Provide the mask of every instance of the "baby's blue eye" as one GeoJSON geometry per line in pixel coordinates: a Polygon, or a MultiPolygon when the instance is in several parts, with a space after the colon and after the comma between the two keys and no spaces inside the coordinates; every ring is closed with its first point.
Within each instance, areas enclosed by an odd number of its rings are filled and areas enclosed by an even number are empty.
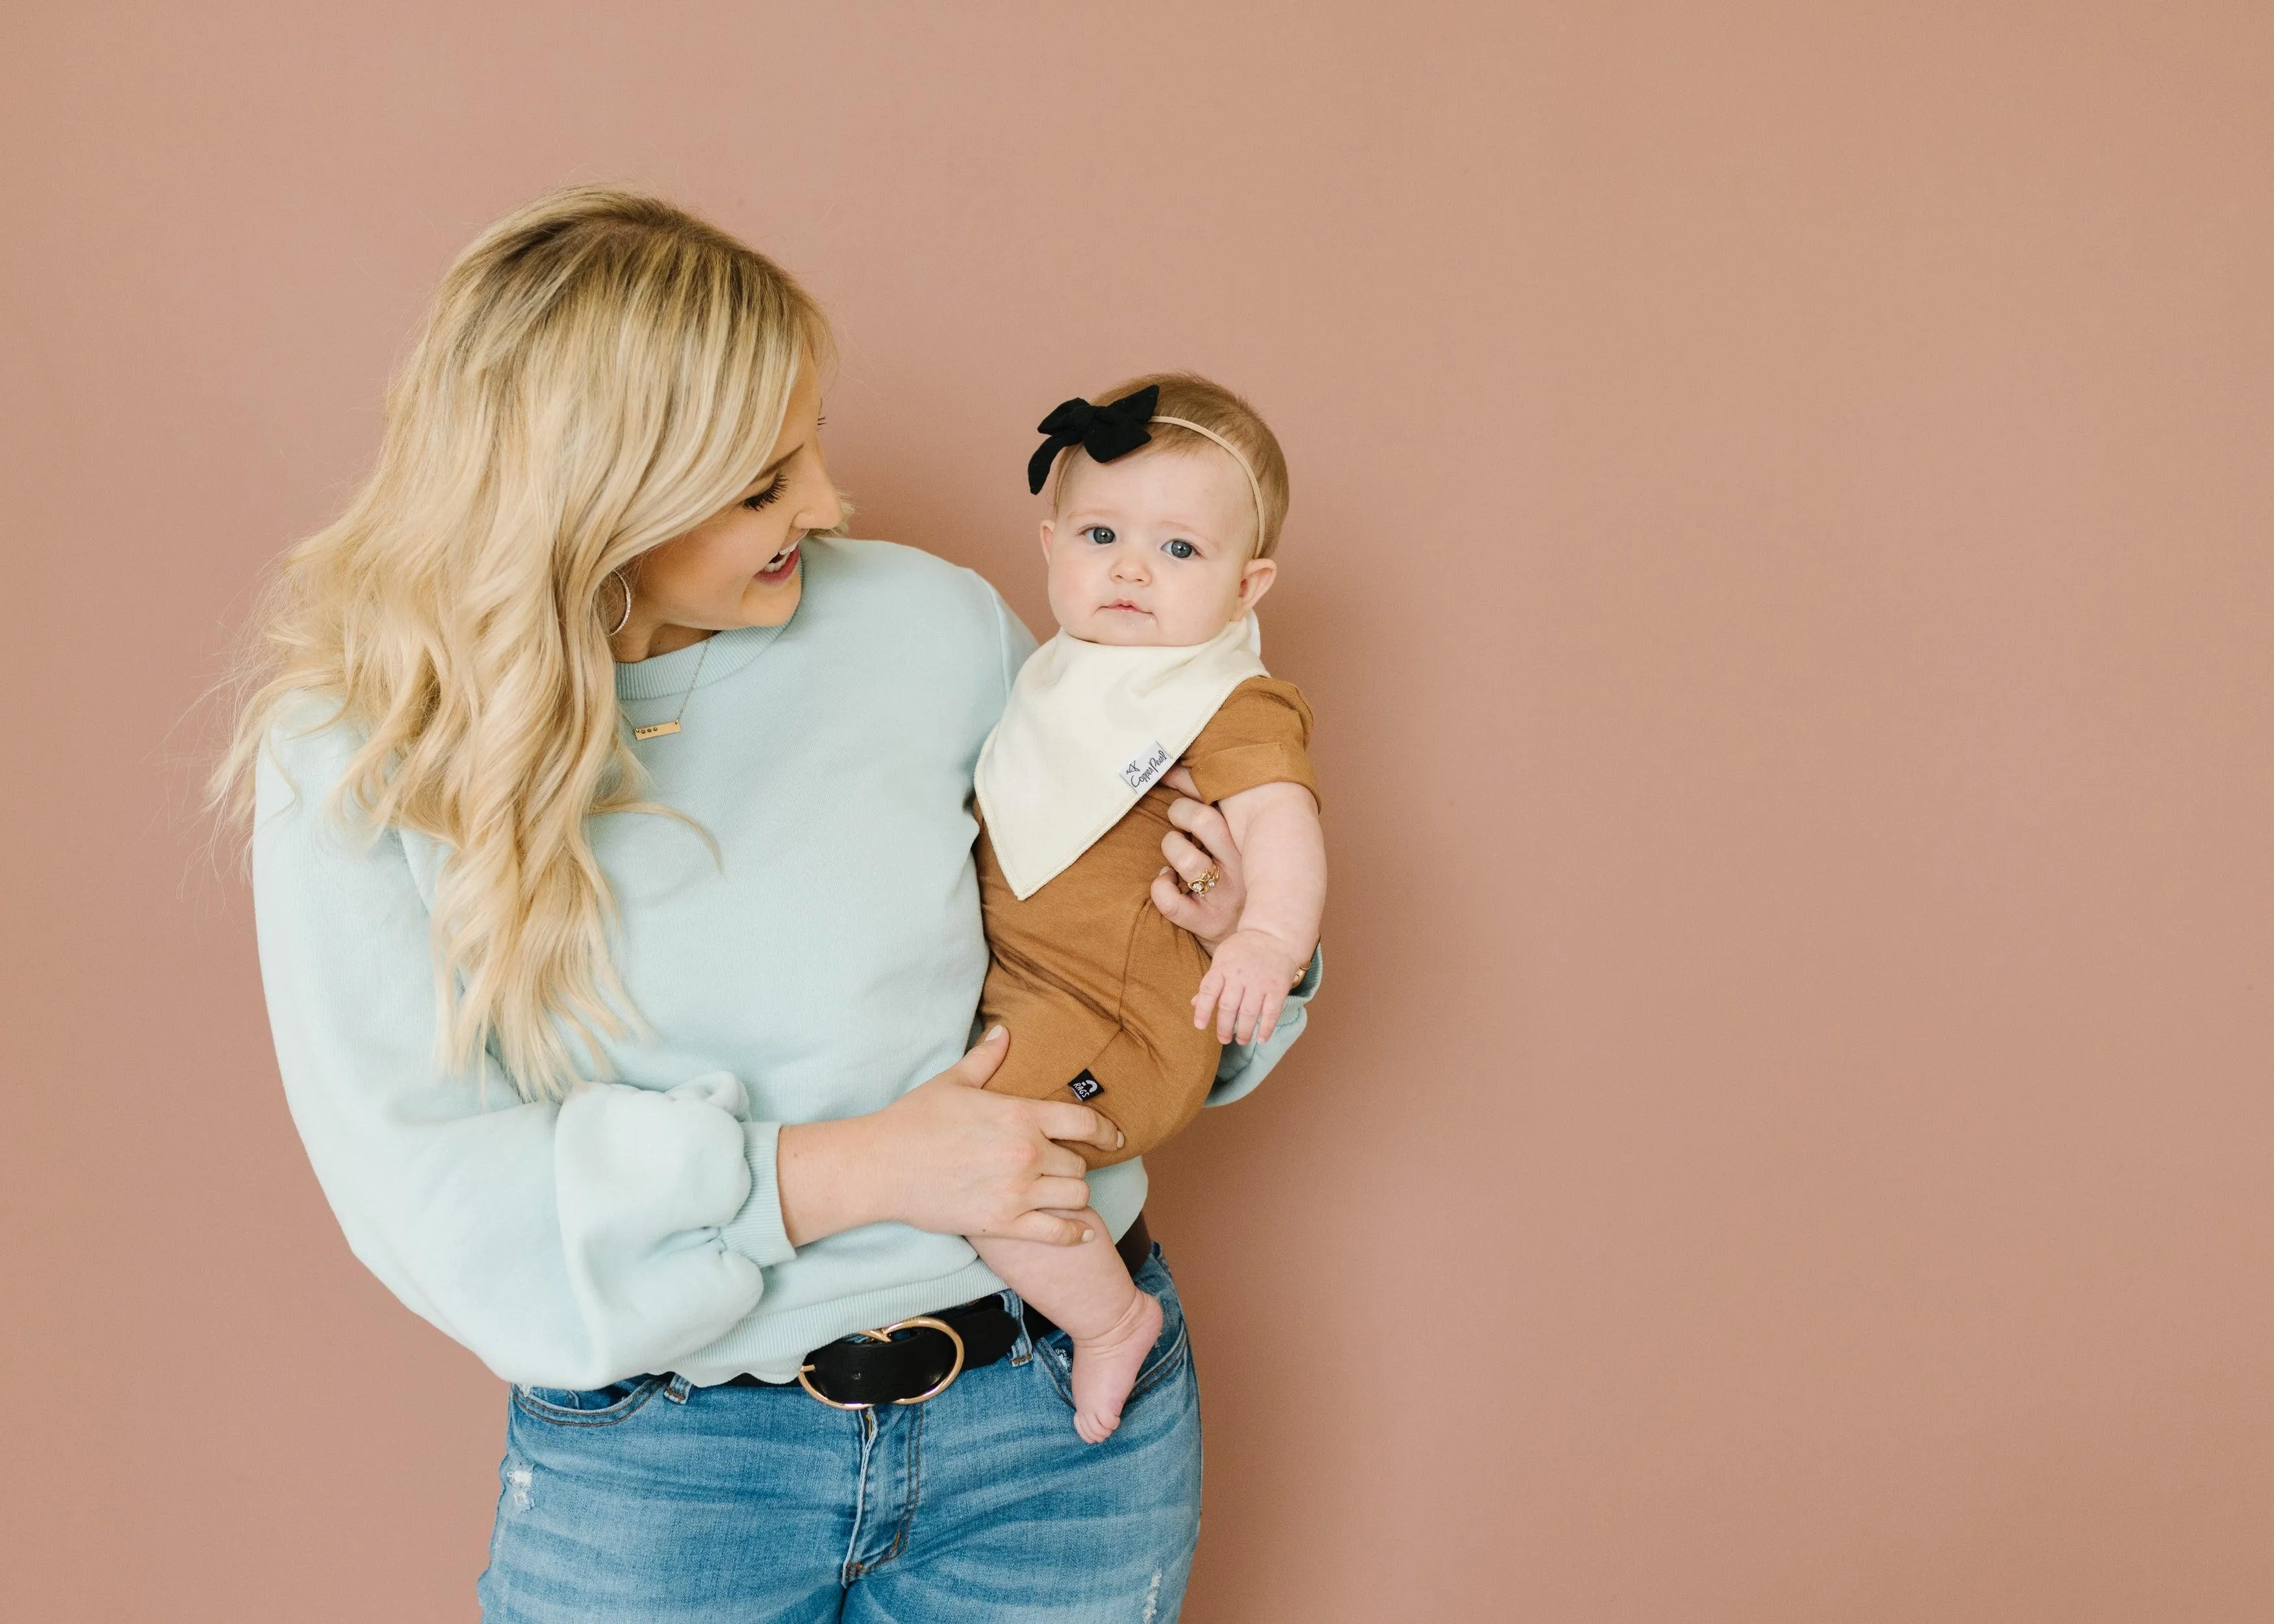
{"type": "Polygon", "coordinates": [[[1111,528],[1101,525],[1088,527],[1083,533],[1098,545],[1111,545],[1117,538],[1116,533],[1111,528]]]}
{"type": "Polygon", "coordinates": [[[1188,559],[1195,555],[1196,550],[1188,540],[1174,539],[1165,544],[1165,550],[1173,557],[1180,560],[1188,559]]]}

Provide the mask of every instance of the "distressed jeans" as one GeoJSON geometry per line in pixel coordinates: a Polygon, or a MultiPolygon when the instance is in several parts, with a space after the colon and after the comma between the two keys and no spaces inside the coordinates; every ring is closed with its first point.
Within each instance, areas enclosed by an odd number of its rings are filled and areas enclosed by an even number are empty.
{"type": "Polygon", "coordinates": [[[486,1624],[622,1620],[650,1624],[960,1623],[964,1620],[1163,1623],[1178,1618],[1199,1530],[1201,1453],[1198,1394],[1183,1313],[1157,1247],[1136,1279],[1163,1301],[1164,1327],[1112,1438],[1087,1446],[1073,1432],[1067,1339],[1059,1332],[961,1377],[923,1404],[848,1413],[822,1406],[799,1387],[691,1387],[677,1377],[647,1377],[588,1392],[516,1387],[489,1565],[478,1586],[486,1624]]]}

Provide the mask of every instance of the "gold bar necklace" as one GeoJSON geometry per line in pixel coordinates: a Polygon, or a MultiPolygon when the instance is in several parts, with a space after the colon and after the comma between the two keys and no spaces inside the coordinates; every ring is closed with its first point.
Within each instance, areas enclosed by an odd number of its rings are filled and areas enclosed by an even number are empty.
{"type": "Polygon", "coordinates": [[[633,736],[636,741],[644,741],[680,733],[681,729],[681,720],[697,683],[712,643],[716,635],[715,632],[712,637],[705,639],[689,686],[682,696],[677,710],[670,720],[633,728],[633,736]]]}

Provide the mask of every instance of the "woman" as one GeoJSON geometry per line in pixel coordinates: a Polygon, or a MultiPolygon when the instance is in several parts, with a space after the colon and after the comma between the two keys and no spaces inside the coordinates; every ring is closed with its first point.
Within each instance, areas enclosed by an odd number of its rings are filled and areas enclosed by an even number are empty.
{"type": "MultiPolygon", "coordinates": [[[[996,1234],[1069,1243],[1084,1202],[1141,1244],[1144,1170],[1133,1162],[1090,1176],[1067,1143],[1112,1137],[1089,1109],[982,1092],[1008,1040],[996,1032],[964,1055],[986,962],[972,861],[971,768],[1031,638],[979,577],[913,550],[835,538],[843,514],[817,437],[828,329],[803,290],[759,254],[654,199],[587,187],[546,198],[491,229],[456,264],[389,401],[380,466],[343,518],[290,554],[265,618],[267,680],[246,707],[222,783],[255,800],[253,863],[262,968],[288,1099],[320,1180],[356,1253],[402,1298],[515,1384],[484,1611],[493,1620],[1173,1618],[1198,1531],[1197,1394],[1173,1286],[1155,1249],[1124,1246],[1167,1321],[1119,1433],[1092,1448],[1073,1432],[1063,1335],[1024,1312],[960,1237],[996,1234]]],[[[1165,857],[1186,881],[1219,863],[1225,882],[1195,899],[1163,870],[1156,903],[1207,941],[1238,916],[1238,855],[1211,808],[1184,801],[1165,857]]],[[[1316,966],[1271,1043],[1226,1051],[1220,1097],[1252,1088],[1299,1029],[1316,966]]]]}

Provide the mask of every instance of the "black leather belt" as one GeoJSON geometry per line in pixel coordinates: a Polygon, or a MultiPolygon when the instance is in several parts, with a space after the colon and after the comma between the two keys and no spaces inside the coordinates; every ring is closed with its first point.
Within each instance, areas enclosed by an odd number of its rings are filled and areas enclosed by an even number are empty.
{"type": "MultiPolygon", "coordinates": [[[[931,1314],[916,1316],[877,1329],[859,1332],[809,1351],[795,1380],[814,1398],[834,1408],[857,1411],[886,1403],[917,1405],[945,1390],[963,1371],[990,1365],[1007,1355],[1017,1342],[1021,1323],[1005,1310],[1000,1295],[992,1295],[931,1314]]],[[[1133,1275],[1150,1255],[1151,1240],[1141,1212],[1115,1248],[1133,1275]]],[[[1027,1307],[1023,1322],[1030,1337],[1038,1339],[1058,1328],[1037,1310],[1027,1307]]],[[[742,1374],[731,1379],[727,1386],[780,1387],[793,1385],[742,1374]]]]}

